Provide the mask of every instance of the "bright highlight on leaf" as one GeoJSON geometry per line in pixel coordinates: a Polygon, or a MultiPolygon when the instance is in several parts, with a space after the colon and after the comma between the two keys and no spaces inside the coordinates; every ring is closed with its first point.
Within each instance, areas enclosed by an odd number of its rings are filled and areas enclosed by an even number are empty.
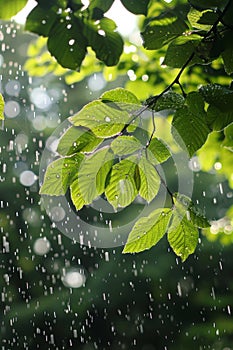
{"type": "Polygon", "coordinates": [[[181,257],[182,261],[185,261],[188,257],[188,256],[194,252],[198,243],[198,229],[193,226],[192,222],[185,217],[181,219],[179,215],[174,215],[172,219],[171,225],[168,231],[168,241],[173,250],[174,250],[175,254],[181,257]]]}
{"type": "Polygon", "coordinates": [[[121,161],[117,164],[113,166],[109,182],[105,192],[107,199],[112,205],[115,208],[121,207],[125,207],[132,203],[138,193],[136,185],[134,178],[135,170],[137,163],[137,157],[130,156],[132,157],[125,159],[121,161]]]}
{"type": "Polygon", "coordinates": [[[160,178],[157,172],[153,166],[148,160],[146,157],[146,154],[143,154],[138,164],[140,177],[140,187],[139,192],[140,196],[148,202],[150,202],[154,199],[158,192],[160,185],[160,178]]]}
{"type": "MultiPolygon", "coordinates": [[[[130,206],[138,197],[150,203],[157,196],[161,182],[161,178],[155,166],[166,161],[172,154],[164,142],[147,131],[143,137],[148,139],[141,139],[141,130],[137,124],[129,131],[132,122],[137,119],[143,109],[139,104],[136,96],[124,89],[119,88],[104,93],[101,98],[88,104],[78,113],[69,119],[72,124],[61,136],[58,144],[57,151],[62,157],[51,163],[48,167],[40,193],[52,196],[65,195],[69,189],[70,198],[77,211],[90,204],[101,195],[116,209],[130,206]]],[[[167,208],[154,210],[146,217],[140,218],[135,224],[130,233],[123,253],[134,253],[152,248],[168,231],[168,240],[173,250],[184,261],[195,250],[198,240],[198,228],[204,228],[209,227],[209,223],[195,208],[190,198],[168,191],[173,205],[171,209],[167,208]]],[[[206,115],[204,108],[204,101],[200,93],[190,93],[184,99],[169,91],[164,98],[160,97],[153,107],[160,110],[161,108],[174,110],[175,114],[172,124],[172,132],[176,142],[184,142],[191,156],[204,143],[209,130],[205,123],[206,115]],[[201,124],[202,132],[197,132],[201,124]]]]}
{"type": "Polygon", "coordinates": [[[128,239],[124,248],[123,253],[135,253],[143,251],[152,247],[157,244],[157,243],[165,234],[167,230],[168,226],[172,213],[171,209],[165,208],[161,209],[157,209],[151,213],[148,217],[141,218],[137,221],[129,235],[128,239]]]}
{"type": "Polygon", "coordinates": [[[89,204],[96,198],[101,194],[102,194],[105,188],[106,179],[109,172],[112,166],[113,160],[113,155],[109,148],[110,147],[105,147],[92,155],[85,158],[81,165],[80,169],[78,173],[78,184],[80,191],[81,195],[85,202],[85,204],[89,204]]]}
{"type": "Polygon", "coordinates": [[[69,186],[75,178],[77,176],[80,165],[84,158],[84,156],[80,154],[75,154],[74,156],[68,157],[58,159],[50,163],[46,171],[44,181],[42,186],[40,190],[40,194],[56,196],[64,195],[67,191],[69,186]]]}

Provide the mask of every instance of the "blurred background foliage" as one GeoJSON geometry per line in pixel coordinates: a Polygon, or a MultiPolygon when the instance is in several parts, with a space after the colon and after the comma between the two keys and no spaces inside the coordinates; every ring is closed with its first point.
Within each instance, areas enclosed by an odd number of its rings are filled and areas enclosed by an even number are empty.
{"type": "MultiPolygon", "coordinates": [[[[107,67],[97,61],[91,50],[86,57],[80,73],[64,69],[50,56],[45,47],[45,40],[25,32],[20,25],[5,21],[0,24],[1,51],[0,56],[1,92],[4,96],[6,120],[0,134],[1,175],[0,179],[1,275],[1,349],[67,349],[71,348],[83,350],[104,349],[180,350],[191,349],[232,350],[233,342],[232,298],[233,294],[232,269],[233,212],[232,207],[233,189],[232,164],[232,124],[224,131],[214,131],[196,157],[191,159],[190,166],[194,173],[194,185],[193,200],[201,206],[212,223],[211,228],[202,232],[197,252],[183,264],[169,251],[166,241],[162,240],[155,249],[136,255],[121,255],[122,247],[111,249],[90,248],[72,241],[60,233],[50,221],[40,203],[38,178],[40,161],[43,150],[52,144],[51,134],[61,122],[106,90],[118,86],[123,86],[135,93],[142,100],[162,91],[177,73],[176,69],[171,70],[160,65],[164,52],[145,51],[133,35],[129,36],[120,63],[114,67],[107,67]]],[[[210,65],[190,67],[181,79],[186,91],[191,91],[193,87],[210,81],[225,85],[231,83],[231,77],[226,77],[221,63],[219,59],[210,65]]],[[[175,188],[172,165],[168,163],[167,169],[169,185],[175,188]]],[[[153,11],[159,11],[161,0],[153,11]]],[[[123,210],[122,221],[126,214],[123,210]]]]}

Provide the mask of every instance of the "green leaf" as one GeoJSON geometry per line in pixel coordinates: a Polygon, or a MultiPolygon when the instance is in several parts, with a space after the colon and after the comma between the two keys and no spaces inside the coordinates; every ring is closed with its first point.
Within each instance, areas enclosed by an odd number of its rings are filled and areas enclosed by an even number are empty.
{"type": "Polygon", "coordinates": [[[69,15],[71,19],[61,18],[57,21],[55,23],[50,31],[48,41],[47,43],[48,49],[52,55],[55,57],[59,64],[66,68],[77,70],[79,69],[84,58],[86,54],[87,43],[86,39],[82,33],[82,29],[81,25],[79,21],[75,16],[69,15]]]}
{"type": "Polygon", "coordinates": [[[183,96],[174,92],[170,91],[169,91],[165,93],[160,97],[159,97],[155,103],[155,107],[153,108],[157,111],[166,110],[175,110],[182,107],[184,104],[185,100],[183,96]]]}
{"type": "MultiPolygon", "coordinates": [[[[202,39],[199,35],[192,35],[188,36],[181,36],[171,42],[168,47],[163,64],[175,68],[182,68],[186,63],[190,57],[196,50],[197,47],[200,43],[202,39]]],[[[203,60],[200,58],[195,54],[193,58],[189,63],[189,65],[190,65],[198,63],[203,63],[203,60]]]]}
{"type": "Polygon", "coordinates": [[[9,19],[13,16],[17,14],[26,4],[27,2],[27,0],[10,0],[4,1],[6,0],[0,0],[0,18],[3,19],[9,19]]]}
{"type": "Polygon", "coordinates": [[[175,140],[182,148],[187,150],[191,158],[195,152],[204,144],[207,138],[210,131],[203,116],[203,111],[201,108],[199,114],[194,114],[186,105],[184,107],[176,111],[172,123],[172,134],[175,140]]]}
{"type": "Polygon", "coordinates": [[[122,104],[124,104],[125,103],[128,107],[128,104],[139,105],[140,105],[140,102],[136,96],[131,92],[130,91],[123,88],[115,88],[117,89],[110,90],[103,93],[100,98],[103,101],[107,101],[118,102],[122,104]]]}
{"type": "Polygon", "coordinates": [[[222,19],[222,23],[226,26],[224,27],[229,27],[231,30],[232,33],[232,25],[233,9],[233,5],[232,1],[228,1],[227,6],[227,12],[226,10],[222,19]]]}
{"type": "Polygon", "coordinates": [[[208,220],[200,213],[194,208],[196,207],[190,207],[188,211],[187,217],[189,220],[189,214],[190,216],[190,220],[195,227],[202,228],[206,228],[210,227],[210,224],[208,220]]]}
{"type": "Polygon", "coordinates": [[[223,61],[225,70],[228,75],[231,75],[233,72],[233,46],[228,48],[221,54],[223,61]]]}
{"type": "Polygon", "coordinates": [[[0,120],[4,120],[4,100],[2,95],[0,93],[0,120]]]}
{"type": "Polygon", "coordinates": [[[103,18],[98,21],[86,20],[84,24],[84,34],[87,39],[89,44],[95,52],[98,59],[102,61],[108,66],[113,66],[117,64],[122,53],[123,49],[123,41],[120,35],[116,31],[116,25],[114,21],[107,18],[103,18]]]}
{"type": "Polygon", "coordinates": [[[222,130],[227,126],[233,122],[233,109],[232,111],[224,112],[218,108],[212,105],[210,105],[207,110],[207,123],[209,127],[213,130],[218,131],[222,130]]]}
{"type": "Polygon", "coordinates": [[[57,18],[57,16],[55,12],[47,8],[46,9],[41,7],[37,5],[36,7],[32,9],[32,10],[27,17],[25,28],[27,30],[46,37],[49,36],[49,33],[51,29],[57,18]]]}
{"type": "Polygon", "coordinates": [[[61,158],[54,161],[49,165],[46,171],[43,184],[40,190],[40,194],[55,196],[65,195],[69,186],[77,175],[80,165],[83,160],[84,156],[80,154],[73,155],[75,156],[61,158]]]}
{"type": "Polygon", "coordinates": [[[143,251],[152,247],[156,245],[159,240],[164,236],[167,230],[170,219],[171,218],[172,210],[167,208],[157,209],[154,211],[147,217],[140,218],[135,224],[133,228],[128,237],[126,244],[124,248],[123,253],[135,253],[143,251]]]}
{"type": "Polygon", "coordinates": [[[142,149],[143,147],[139,140],[132,136],[120,136],[116,138],[116,139],[112,141],[111,146],[112,149],[114,153],[120,156],[131,154],[138,151],[142,149]]]}
{"type": "Polygon", "coordinates": [[[223,143],[222,141],[222,146],[228,150],[232,152],[233,152],[233,124],[229,125],[229,126],[225,128],[224,133],[225,137],[223,143]]]}
{"type": "Polygon", "coordinates": [[[189,3],[195,8],[200,9],[198,10],[203,10],[211,8],[215,9],[217,8],[224,9],[228,1],[229,0],[221,0],[221,2],[218,0],[207,0],[203,1],[197,0],[188,0],[189,3]]]}
{"type": "Polygon", "coordinates": [[[161,163],[165,161],[171,156],[170,152],[166,146],[161,140],[157,138],[153,138],[150,143],[147,149],[147,152],[148,160],[154,165],[161,163]]]}
{"type": "Polygon", "coordinates": [[[87,128],[71,126],[67,130],[60,139],[57,150],[58,153],[63,156],[67,156],[78,152],[86,152],[86,153],[94,151],[98,146],[102,143],[103,139],[97,138],[91,131],[86,129],[87,128]]]}
{"type": "Polygon", "coordinates": [[[71,199],[77,211],[78,210],[79,210],[86,204],[85,201],[82,196],[79,186],[79,179],[75,179],[70,186],[70,191],[71,199]]]}
{"type": "Polygon", "coordinates": [[[110,151],[109,147],[105,147],[100,150],[95,152],[93,155],[87,156],[81,165],[80,169],[78,173],[78,182],[81,196],[86,204],[90,204],[97,197],[102,194],[105,188],[106,179],[111,168],[113,163],[114,156],[112,152],[110,151]]]}
{"type": "Polygon", "coordinates": [[[208,84],[204,86],[202,86],[199,90],[199,91],[203,97],[206,102],[218,108],[223,112],[230,112],[232,111],[233,97],[233,91],[227,88],[217,84],[208,84]]]}
{"type": "Polygon", "coordinates": [[[185,101],[188,107],[191,112],[192,113],[200,117],[201,119],[201,116],[204,120],[206,118],[205,105],[204,100],[201,94],[195,91],[191,91],[186,97],[185,101]]]}
{"type": "Polygon", "coordinates": [[[110,178],[109,183],[106,189],[105,194],[109,202],[114,208],[121,207],[125,207],[132,203],[138,193],[134,177],[137,163],[137,157],[132,156],[128,158],[121,161],[113,166],[110,178]]]}
{"type": "Polygon", "coordinates": [[[121,131],[130,120],[131,116],[126,111],[122,111],[118,105],[119,104],[107,104],[97,100],[85,105],[82,110],[71,118],[69,118],[70,122],[77,126],[83,126],[92,130],[93,133],[98,137],[104,138],[111,137],[121,132],[121,131]]]}
{"type": "Polygon", "coordinates": [[[179,216],[181,220],[185,216],[189,222],[190,220],[192,224],[196,227],[201,228],[205,228],[210,227],[209,221],[204,217],[200,211],[193,203],[190,198],[182,194],[178,193],[177,193],[173,195],[175,206],[175,208],[176,212],[179,216]]]}
{"type": "Polygon", "coordinates": [[[191,8],[190,12],[188,13],[188,17],[190,24],[191,22],[192,27],[199,29],[208,31],[218,18],[218,14],[216,12],[207,10],[202,12],[197,10],[193,8],[191,8]]]}
{"type": "Polygon", "coordinates": [[[121,0],[121,2],[127,10],[134,14],[141,14],[146,15],[148,10],[148,7],[150,0],[139,0],[141,1],[135,0],[121,0]]]}
{"type": "Polygon", "coordinates": [[[181,218],[177,215],[173,214],[172,221],[168,231],[168,240],[171,247],[177,256],[180,256],[183,262],[188,258],[188,256],[194,252],[198,243],[198,229],[185,217],[181,218]]]}
{"type": "Polygon", "coordinates": [[[157,172],[150,162],[147,160],[146,155],[142,155],[138,164],[140,177],[140,187],[139,192],[140,196],[148,202],[151,202],[157,194],[160,187],[160,178],[157,172]]]}
{"type": "Polygon", "coordinates": [[[107,12],[111,7],[114,1],[115,0],[92,0],[89,5],[88,8],[89,13],[90,11],[91,17],[92,19],[96,19],[97,20],[102,18],[105,12],[107,12]]]}
{"type": "Polygon", "coordinates": [[[146,27],[144,32],[142,32],[142,37],[144,42],[143,44],[145,48],[151,50],[158,49],[167,44],[187,30],[188,28],[184,21],[178,18],[172,13],[165,13],[151,20],[146,27]]]}

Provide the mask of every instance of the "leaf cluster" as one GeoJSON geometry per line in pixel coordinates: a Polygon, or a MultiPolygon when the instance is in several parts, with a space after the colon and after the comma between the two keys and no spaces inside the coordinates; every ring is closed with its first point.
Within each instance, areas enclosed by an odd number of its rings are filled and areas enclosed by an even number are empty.
{"type": "MultiPolygon", "coordinates": [[[[158,193],[162,180],[156,166],[165,161],[171,156],[169,149],[162,141],[154,136],[154,131],[143,143],[138,136],[138,128],[137,119],[145,108],[140,105],[135,95],[124,89],[119,88],[105,93],[97,100],[90,102],[78,113],[70,118],[71,125],[60,138],[57,149],[60,157],[48,166],[40,193],[44,195],[56,196],[65,195],[69,189],[71,200],[78,211],[102,195],[115,209],[128,207],[139,196],[148,203],[152,201],[158,193]]],[[[189,198],[179,195],[173,194],[167,189],[173,203],[172,208],[161,209],[154,211],[147,217],[140,218],[134,225],[124,249],[125,253],[138,252],[153,247],[167,232],[169,242],[174,252],[184,260],[194,251],[198,241],[198,227],[207,227],[209,222],[201,216],[195,213],[195,209],[189,198]]],[[[172,93],[168,93],[158,102],[157,109],[176,108],[183,108],[185,102],[172,93]]]]}

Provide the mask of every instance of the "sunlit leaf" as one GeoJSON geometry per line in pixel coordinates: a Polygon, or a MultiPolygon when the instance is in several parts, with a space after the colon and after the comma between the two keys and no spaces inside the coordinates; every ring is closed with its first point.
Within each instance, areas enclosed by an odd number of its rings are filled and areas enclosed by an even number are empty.
{"type": "Polygon", "coordinates": [[[111,142],[111,147],[114,153],[120,156],[131,154],[142,149],[143,146],[142,145],[139,140],[132,136],[120,136],[111,142]]]}
{"type": "Polygon", "coordinates": [[[131,92],[130,91],[123,88],[115,88],[117,89],[110,90],[103,93],[100,97],[101,100],[106,101],[118,102],[122,104],[124,104],[125,103],[128,107],[128,104],[139,105],[140,105],[140,102],[136,96],[131,92]]]}
{"type": "Polygon", "coordinates": [[[4,1],[6,0],[0,0],[0,18],[3,19],[9,19],[13,16],[17,14],[26,4],[27,2],[27,0],[10,0],[4,1]]]}
{"type": "Polygon", "coordinates": [[[148,217],[144,217],[139,219],[134,226],[128,237],[126,244],[124,248],[123,253],[134,253],[143,251],[152,247],[156,245],[159,240],[164,236],[167,230],[170,219],[171,218],[172,210],[167,208],[157,209],[151,213],[148,217]]]}
{"type": "Polygon", "coordinates": [[[77,126],[83,126],[91,129],[94,134],[98,137],[104,138],[113,136],[119,133],[131,119],[131,116],[126,111],[122,111],[116,104],[104,103],[98,100],[96,100],[84,106],[82,110],[71,118],[69,118],[70,122],[77,126]]]}
{"type": "Polygon", "coordinates": [[[77,178],[71,183],[70,187],[70,191],[71,199],[77,211],[78,210],[79,210],[86,204],[85,201],[82,196],[79,186],[79,179],[77,178]]]}
{"type": "Polygon", "coordinates": [[[209,221],[203,215],[200,211],[194,204],[190,198],[182,194],[178,193],[177,193],[172,196],[174,196],[174,200],[175,208],[177,215],[179,215],[181,220],[184,217],[186,217],[188,221],[189,221],[196,227],[202,228],[206,228],[210,226],[209,221]]]}
{"type": "Polygon", "coordinates": [[[70,155],[81,151],[82,152],[87,152],[85,153],[91,152],[97,148],[100,143],[102,143],[103,139],[97,138],[91,131],[86,129],[87,128],[71,126],[67,130],[60,139],[59,142],[57,150],[58,153],[63,156],[70,155]]]}
{"type": "Polygon", "coordinates": [[[185,216],[180,218],[180,214],[179,216],[174,209],[172,220],[171,218],[171,224],[168,230],[168,239],[169,243],[176,255],[181,257],[182,261],[185,261],[188,257],[188,256],[194,252],[198,243],[198,229],[194,226],[192,222],[188,220],[185,216]]]}
{"type": "Polygon", "coordinates": [[[137,157],[131,157],[124,159],[118,163],[113,166],[110,178],[109,183],[106,189],[105,194],[109,203],[111,203],[114,208],[121,207],[125,207],[132,203],[138,193],[134,177],[136,165],[137,165],[137,157]]]}
{"type": "Polygon", "coordinates": [[[80,169],[78,173],[78,182],[81,195],[86,204],[90,203],[96,198],[103,193],[105,187],[106,179],[111,168],[113,163],[113,158],[114,158],[113,154],[108,147],[105,147],[91,155],[86,157],[82,163],[80,169]]]}
{"type": "Polygon", "coordinates": [[[171,156],[170,152],[164,143],[159,139],[155,137],[155,138],[152,139],[147,149],[147,153],[148,159],[153,165],[164,162],[165,161],[171,156]]]}
{"type": "Polygon", "coordinates": [[[140,186],[139,193],[142,198],[149,202],[151,202],[157,194],[160,187],[160,178],[157,172],[150,162],[147,159],[145,154],[143,154],[138,164],[140,177],[140,186]]]}
{"type": "Polygon", "coordinates": [[[43,184],[40,190],[40,194],[43,194],[53,196],[58,196],[63,195],[66,193],[69,186],[77,175],[80,165],[84,158],[84,156],[80,154],[75,155],[70,157],[66,157],[58,159],[50,163],[46,171],[44,179],[43,184]]]}

